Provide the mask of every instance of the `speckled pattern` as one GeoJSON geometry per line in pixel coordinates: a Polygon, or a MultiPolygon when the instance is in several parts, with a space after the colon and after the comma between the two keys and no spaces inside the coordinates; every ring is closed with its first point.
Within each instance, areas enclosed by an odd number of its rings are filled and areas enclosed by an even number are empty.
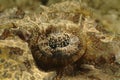
{"type": "Polygon", "coordinates": [[[41,75],[47,75],[43,72],[40,72],[36,67],[34,63],[33,59],[28,49],[27,44],[23,43],[19,40],[15,41],[15,42],[11,40],[12,41],[8,40],[10,41],[5,40],[7,41],[0,41],[0,51],[1,49],[0,58],[0,80],[40,80],[38,79],[42,80],[43,76],[41,75]],[[15,45],[18,44],[20,45],[15,45]]]}
{"type": "MultiPolygon", "coordinates": [[[[0,23],[0,34],[6,30],[6,28],[10,30],[13,33],[9,33],[9,31],[0,37],[2,39],[7,38],[4,40],[0,40],[0,80],[42,80],[49,74],[42,71],[45,71],[54,70],[62,68],[58,65],[66,66],[67,65],[77,65],[75,66],[82,68],[81,64],[86,64],[88,65],[87,70],[90,69],[92,74],[88,74],[83,72],[83,74],[81,71],[81,75],[85,75],[85,77],[81,77],[85,79],[91,80],[95,79],[96,80],[109,80],[114,79],[114,75],[111,74],[117,74],[117,78],[118,80],[120,76],[119,71],[119,64],[116,64],[115,61],[118,61],[115,55],[117,55],[119,51],[120,47],[119,45],[117,45],[116,41],[119,41],[117,36],[111,32],[110,32],[103,28],[106,26],[102,24],[97,22],[95,18],[92,16],[92,12],[84,5],[75,1],[68,1],[61,3],[52,5],[49,7],[47,7],[40,5],[41,10],[42,9],[39,14],[32,14],[32,16],[28,14],[25,15],[22,19],[20,18],[10,19],[11,14],[15,11],[9,10],[10,14],[4,14],[1,16],[0,23]],[[61,51],[61,53],[65,53],[64,55],[67,55],[67,57],[63,56],[61,59],[61,54],[60,55],[60,59],[55,56],[55,60],[51,55],[53,56],[52,49],[54,52],[54,49],[57,49],[61,51]],[[14,31],[18,30],[20,31],[25,35],[21,36],[16,32],[14,31]],[[102,74],[103,72],[104,78],[102,78],[97,74],[102,74]],[[37,69],[42,66],[43,70],[39,70],[37,69]],[[41,63],[45,63],[44,67],[41,63]],[[56,41],[55,40],[61,40],[59,41],[54,42],[56,41]],[[37,63],[37,67],[35,63],[35,61],[37,63]],[[31,54],[32,52],[33,56],[31,54]],[[46,35],[49,34],[51,35],[46,35]],[[61,38],[63,39],[58,39],[61,38]],[[116,47],[118,48],[113,48],[116,47]],[[41,52],[39,51],[42,50],[41,52]]],[[[65,80],[74,80],[76,79],[69,78],[65,78],[65,80]]],[[[60,80],[60,78],[56,78],[55,80],[60,80]]],[[[72,72],[69,69],[68,70],[68,72],[72,72]]],[[[51,79],[49,77],[47,80],[51,79]]],[[[86,66],[83,67],[86,68],[86,66]]],[[[64,74],[64,69],[63,72],[64,74]]]]}

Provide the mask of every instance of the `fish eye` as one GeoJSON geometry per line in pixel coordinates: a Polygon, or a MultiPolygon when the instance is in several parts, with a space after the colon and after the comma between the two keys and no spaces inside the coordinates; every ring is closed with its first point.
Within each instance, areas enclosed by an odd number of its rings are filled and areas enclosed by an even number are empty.
{"type": "Polygon", "coordinates": [[[57,47],[61,47],[60,48],[68,46],[69,44],[70,39],[68,35],[66,34],[61,34],[63,35],[55,36],[54,37],[52,36],[50,37],[48,42],[50,47],[53,49],[56,49],[57,47]]]}

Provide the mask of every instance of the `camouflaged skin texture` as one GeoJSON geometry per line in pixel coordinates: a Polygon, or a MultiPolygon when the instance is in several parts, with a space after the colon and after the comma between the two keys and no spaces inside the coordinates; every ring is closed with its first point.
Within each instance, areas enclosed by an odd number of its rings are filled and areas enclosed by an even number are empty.
{"type": "MultiPolygon", "coordinates": [[[[105,30],[103,24],[102,26],[97,23],[90,10],[88,10],[87,6],[85,6],[75,1],[70,2],[68,1],[62,3],[51,5],[50,7],[40,6],[41,9],[40,14],[25,15],[24,18],[20,19],[10,19],[10,15],[4,14],[0,20],[0,26],[5,28],[1,30],[1,39],[7,38],[5,40],[1,40],[0,44],[1,50],[2,53],[0,54],[2,63],[0,72],[2,73],[0,76],[1,80],[3,79],[7,79],[16,80],[14,79],[26,80],[26,78],[29,80],[42,80],[43,78],[47,73],[43,73],[38,70],[47,71],[56,71],[57,75],[54,79],[57,80],[61,80],[61,77],[72,72],[74,72],[74,70],[81,70],[82,64],[93,65],[94,67],[101,68],[105,65],[110,64],[107,66],[110,66],[115,63],[117,50],[114,49],[114,47],[118,47],[115,42],[117,40],[115,35],[105,30]],[[16,66],[16,70],[11,73],[10,69],[14,67],[11,66],[16,66]],[[19,43],[22,43],[26,44],[27,48],[19,43]],[[11,64],[7,66],[7,70],[5,67],[6,63],[11,64]],[[8,32],[4,32],[7,28],[8,32]],[[3,51],[8,50],[8,53],[3,51]],[[22,68],[19,66],[23,65],[23,67],[22,68]],[[24,70],[22,70],[23,68],[24,66],[24,70]],[[8,17],[3,17],[6,16],[8,17]],[[24,51],[27,50],[29,51],[24,51]],[[15,58],[17,59],[12,59],[15,58]]],[[[87,68],[91,70],[91,66],[87,67],[87,68]]],[[[99,77],[98,80],[101,79],[99,80],[103,79],[99,77]]],[[[91,80],[94,77],[90,77],[91,80]]],[[[105,73],[110,73],[106,71],[105,73]]],[[[115,68],[119,69],[118,67],[115,68]]],[[[48,80],[50,79],[49,77],[48,80]]],[[[67,80],[69,79],[64,79],[67,80]]]]}

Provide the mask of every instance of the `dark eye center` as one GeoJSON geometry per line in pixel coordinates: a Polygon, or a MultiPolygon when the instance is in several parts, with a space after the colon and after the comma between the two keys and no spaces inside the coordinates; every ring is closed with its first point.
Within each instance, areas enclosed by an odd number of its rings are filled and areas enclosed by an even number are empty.
{"type": "Polygon", "coordinates": [[[67,34],[63,34],[65,35],[57,36],[51,36],[49,40],[49,46],[53,49],[57,48],[58,47],[65,47],[69,45],[70,38],[69,37],[67,34]]]}

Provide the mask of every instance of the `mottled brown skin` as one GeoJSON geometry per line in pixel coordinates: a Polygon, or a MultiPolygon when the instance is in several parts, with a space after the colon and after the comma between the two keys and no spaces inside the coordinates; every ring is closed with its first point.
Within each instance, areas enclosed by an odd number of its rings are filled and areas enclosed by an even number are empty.
{"type": "Polygon", "coordinates": [[[35,28],[28,32],[26,30],[18,29],[11,30],[11,32],[6,30],[5,31],[1,37],[1,39],[5,39],[8,35],[4,33],[8,33],[14,34],[18,36],[23,40],[27,42],[32,54],[37,66],[40,70],[47,71],[57,71],[57,75],[56,79],[60,77],[65,73],[66,74],[70,74],[70,71],[67,70],[67,68],[71,68],[72,71],[73,69],[71,65],[75,62],[80,58],[82,57],[82,56],[85,52],[86,48],[85,39],[84,39],[80,29],[80,27],[73,27],[66,28],[66,26],[53,26],[51,25],[44,31],[39,30],[39,28],[35,28]]]}
{"type": "MultiPolygon", "coordinates": [[[[87,18],[83,18],[83,21],[79,21],[80,19],[80,12],[77,13],[73,11],[73,12],[70,11],[66,12],[62,11],[64,12],[58,10],[58,13],[57,12],[57,10],[55,14],[54,12],[52,13],[51,14],[46,12],[46,13],[50,19],[50,20],[53,19],[54,25],[51,24],[46,27],[48,28],[42,30],[40,27],[43,27],[40,25],[38,26],[31,29],[32,30],[20,29],[21,28],[18,29],[16,28],[8,30],[9,29],[5,29],[3,33],[0,37],[0,39],[4,39],[8,37],[10,35],[16,35],[20,37],[23,41],[27,42],[32,54],[36,64],[39,69],[47,72],[50,71],[56,71],[57,75],[54,79],[56,80],[60,80],[61,77],[65,75],[69,75],[74,74],[75,71],[84,70],[83,67],[81,69],[81,65],[83,64],[87,64],[97,66],[95,67],[101,66],[106,63],[110,64],[114,63],[115,57],[115,55],[113,51],[111,52],[112,49],[111,44],[102,42],[101,39],[101,37],[96,36],[96,32],[84,31],[86,30],[82,28],[89,28],[91,25],[89,27],[89,20],[91,22],[89,19],[85,23],[85,20],[87,20],[87,18]],[[59,23],[59,17],[62,21],[63,19],[63,23],[60,26],[59,23]],[[65,20],[69,21],[68,23],[64,21],[65,20]],[[57,20],[58,17],[58,22],[56,22],[57,20]],[[56,15],[58,14],[59,12],[59,15],[56,15]],[[66,25],[70,24],[69,25],[69,26],[66,25]]],[[[96,27],[96,25],[92,25],[92,26],[92,27],[96,27]]],[[[92,22],[91,24],[93,24],[96,22],[92,22]]],[[[12,26],[15,27],[15,24],[12,26]]],[[[45,15],[41,15],[39,16],[43,16],[45,15]]],[[[78,9],[79,11],[79,6],[78,9]]]]}
{"type": "Polygon", "coordinates": [[[27,30],[14,28],[10,30],[6,29],[5,29],[3,33],[0,37],[0,39],[4,39],[8,37],[10,35],[16,35],[20,37],[23,41],[27,42],[32,54],[36,64],[39,69],[47,72],[50,71],[56,71],[57,75],[54,79],[57,80],[59,80],[62,76],[75,74],[75,72],[81,70],[81,71],[84,70],[83,67],[81,67],[82,64],[86,64],[93,65],[97,67],[100,67],[107,63],[107,64],[111,64],[114,63],[115,59],[114,53],[111,52],[112,46],[108,43],[101,42],[100,38],[97,37],[94,32],[86,32],[86,34],[85,35],[82,31],[82,27],[74,25],[75,26],[66,26],[60,25],[58,26],[50,25],[44,30],[40,30],[40,28],[36,27],[35,28],[28,31],[27,30]],[[108,47],[111,50],[107,50],[108,47]]]}
{"type": "MultiPolygon", "coordinates": [[[[56,71],[57,74],[58,75],[53,78],[56,80],[60,80],[61,78],[62,77],[66,75],[73,75],[80,70],[81,71],[88,71],[91,69],[86,69],[83,67],[81,66],[84,64],[93,65],[97,68],[103,68],[103,67],[107,68],[103,65],[107,65],[108,68],[114,63],[115,59],[115,54],[113,48],[113,46],[108,41],[107,43],[100,41],[102,40],[100,39],[104,37],[97,37],[95,32],[83,32],[83,27],[81,26],[75,25],[74,26],[72,22],[72,26],[68,26],[64,24],[59,25],[55,26],[56,25],[50,25],[44,30],[39,29],[41,28],[35,27],[28,31],[29,30],[21,29],[22,28],[17,29],[17,27],[14,27],[15,25],[14,23],[13,27],[13,29],[5,29],[3,33],[0,37],[0,39],[4,39],[11,35],[16,35],[20,37],[23,41],[27,42],[32,54],[36,64],[39,69],[47,72],[50,71],[56,71]]],[[[59,24],[59,22],[57,23],[59,24]]]]}

